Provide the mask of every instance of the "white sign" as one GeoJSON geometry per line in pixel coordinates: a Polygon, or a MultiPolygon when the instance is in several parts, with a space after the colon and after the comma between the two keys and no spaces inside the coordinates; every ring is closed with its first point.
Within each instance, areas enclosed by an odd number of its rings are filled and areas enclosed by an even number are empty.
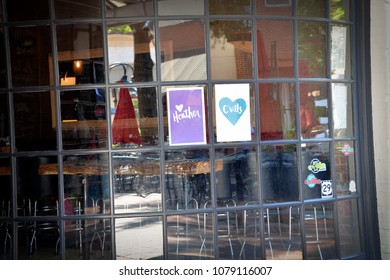
{"type": "Polygon", "coordinates": [[[251,140],[250,106],[250,89],[249,84],[220,84],[215,86],[215,100],[216,122],[216,126],[217,142],[247,141],[251,140]]]}

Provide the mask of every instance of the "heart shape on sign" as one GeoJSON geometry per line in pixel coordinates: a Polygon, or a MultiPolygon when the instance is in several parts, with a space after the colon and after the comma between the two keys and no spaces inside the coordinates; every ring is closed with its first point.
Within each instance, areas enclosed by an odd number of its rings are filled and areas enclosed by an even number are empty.
{"type": "Polygon", "coordinates": [[[183,108],[183,104],[179,104],[181,105],[175,105],[176,109],[180,112],[181,112],[183,108]]]}
{"type": "Polygon", "coordinates": [[[226,97],[223,97],[219,102],[219,107],[223,115],[234,125],[236,124],[245,111],[247,106],[245,100],[241,98],[238,99],[234,101],[226,97]]]}

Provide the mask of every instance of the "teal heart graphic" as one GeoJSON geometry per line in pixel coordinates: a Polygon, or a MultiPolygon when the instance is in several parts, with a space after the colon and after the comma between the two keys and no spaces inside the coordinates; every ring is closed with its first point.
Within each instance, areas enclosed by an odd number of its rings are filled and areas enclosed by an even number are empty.
{"type": "Polygon", "coordinates": [[[219,102],[219,107],[223,115],[234,125],[236,124],[242,115],[245,111],[247,106],[245,100],[240,98],[234,101],[226,97],[223,97],[219,102]]]}

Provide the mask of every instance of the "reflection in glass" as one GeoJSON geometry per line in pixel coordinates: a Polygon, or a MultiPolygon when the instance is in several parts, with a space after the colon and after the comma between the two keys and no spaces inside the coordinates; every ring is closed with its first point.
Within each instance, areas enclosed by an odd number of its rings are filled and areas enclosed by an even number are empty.
{"type": "Polygon", "coordinates": [[[163,227],[162,218],[159,216],[150,216],[146,217],[124,218],[117,218],[115,221],[115,230],[116,260],[146,260],[151,259],[156,260],[160,260],[164,258],[163,253],[163,227]]]}
{"type": "MultiPolygon", "coordinates": [[[[107,17],[119,17],[142,16],[150,16],[154,15],[153,0],[131,1],[125,1],[109,0],[105,0],[106,14],[107,17]]],[[[164,0],[164,2],[169,2],[167,1],[164,0]]]]}
{"type": "Polygon", "coordinates": [[[111,224],[109,219],[91,219],[87,220],[77,219],[65,220],[65,259],[72,260],[91,259],[89,260],[111,259],[111,224]]]}
{"type": "Polygon", "coordinates": [[[224,79],[248,79],[253,78],[252,53],[252,42],[251,29],[252,21],[228,20],[214,20],[210,22],[210,41],[211,47],[210,51],[211,61],[211,75],[213,80],[224,79]]]}
{"type": "Polygon", "coordinates": [[[338,197],[352,195],[356,195],[358,191],[357,187],[355,159],[355,147],[354,142],[350,141],[342,141],[338,142],[335,142],[335,160],[336,164],[335,166],[337,185],[337,193],[338,197]]]}
{"type": "Polygon", "coordinates": [[[213,259],[213,240],[211,228],[212,221],[207,219],[210,219],[209,213],[196,213],[198,214],[186,215],[171,215],[167,216],[167,229],[168,251],[168,259],[182,259],[186,260],[195,259],[213,259]]]}
{"type": "Polygon", "coordinates": [[[15,146],[18,151],[37,151],[52,150],[56,149],[56,132],[53,126],[51,99],[50,92],[32,92],[14,93],[13,98],[14,103],[15,127],[15,146]]]}
{"type": "Polygon", "coordinates": [[[14,238],[13,229],[12,223],[1,219],[9,218],[13,216],[12,197],[12,188],[11,184],[12,180],[11,175],[11,163],[9,158],[0,158],[0,184],[1,188],[0,197],[0,236],[1,240],[0,247],[0,259],[12,259],[13,255],[12,249],[13,245],[12,243],[14,238]]]}
{"type": "Polygon", "coordinates": [[[334,221],[333,212],[333,204],[328,203],[326,204],[311,204],[305,206],[304,221],[306,236],[306,243],[307,259],[336,259],[337,257],[335,237],[334,221]]]}
{"type": "Polygon", "coordinates": [[[350,0],[330,0],[330,15],[332,19],[337,20],[348,20],[346,21],[351,20],[349,10],[350,12],[350,0]]]}
{"type": "Polygon", "coordinates": [[[303,190],[303,199],[316,199],[320,198],[325,199],[334,197],[333,185],[331,176],[330,151],[329,143],[322,143],[318,143],[306,144],[302,144],[302,178],[303,182],[301,182],[303,190]]]}
{"type": "Polygon", "coordinates": [[[255,12],[259,15],[272,15],[287,16],[291,16],[292,14],[292,9],[293,5],[291,0],[258,0],[256,1],[256,5],[257,11],[255,12]]]}
{"type": "Polygon", "coordinates": [[[143,212],[154,211],[162,211],[162,202],[160,180],[160,154],[156,152],[133,153],[127,152],[129,153],[113,153],[113,166],[115,170],[113,176],[114,184],[115,206],[115,213],[143,212]]]}
{"type": "Polygon", "coordinates": [[[34,1],[14,0],[6,0],[6,9],[8,21],[20,21],[41,20],[45,20],[49,19],[49,0],[34,1]]]}
{"type": "Polygon", "coordinates": [[[207,201],[211,199],[210,175],[211,171],[211,167],[209,157],[209,150],[177,150],[167,151],[165,155],[165,169],[166,183],[165,196],[166,202],[165,206],[167,210],[174,210],[179,211],[185,209],[192,209],[193,207],[202,208],[207,201]]]}
{"type": "Polygon", "coordinates": [[[103,54],[102,28],[100,24],[94,24],[89,24],[57,25],[57,40],[59,67],[60,85],[65,86],[69,86],[79,84],[89,84],[104,83],[105,81],[104,63],[103,54]]]}
{"type": "Polygon", "coordinates": [[[295,145],[268,145],[262,147],[261,156],[261,180],[263,192],[262,193],[262,198],[263,202],[268,203],[283,201],[294,201],[299,199],[299,191],[297,177],[298,172],[297,161],[297,153],[295,145]]]}
{"type": "Polygon", "coordinates": [[[205,40],[205,29],[204,22],[200,20],[190,20],[184,21],[159,21],[160,37],[161,78],[162,81],[176,81],[199,80],[204,80],[207,78],[206,67],[205,40]]]}
{"type": "MultiPolygon", "coordinates": [[[[79,214],[109,214],[110,204],[109,184],[108,163],[108,158],[107,154],[94,154],[92,155],[78,155],[64,156],[63,161],[64,183],[64,198],[65,196],[64,207],[65,211],[70,211],[65,214],[70,215],[75,214],[74,210],[79,214]]],[[[51,170],[48,168],[53,168],[53,166],[50,166],[45,170],[48,174],[51,170]]]]}
{"type": "Polygon", "coordinates": [[[6,94],[0,93],[0,153],[10,153],[10,133],[9,118],[8,101],[8,97],[6,94]]]}
{"type": "Polygon", "coordinates": [[[161,15],[165,16],[170,15],[204,15],[204,6],[203,1],[183,0],[173,0],[168,1],[164,0],[158,0],[158,14],[161,15]]]}
{"type": "Polygon", "coordinates": [[[357,202],[356,200],[342,200],[337,202],[338,214],[338,218],[340,245],[340,249],[341,257],[346,257],[351,255],[360,253],[362,250],[360,237],[359,232],[360,234],[359,216],[359,212],[357,202]]]}
{"type": "Polygon", "coordinates": [[[217,233],[217,237],[218,259],[239,259],[242,254],[241,250],[242,248],[241,239],[242,231],[243,229],[239,218],[242,214],[242,212],[228,209],[234,205],[230,200],[220,200],[218,206],[221,208],[226,208],[218,211],[216,219],[217,233]]]}
{"type": "Polygon", "coordinates": [[[353,107],[352,90],[350,84],[336,83],[332,83],[332,97],[333,121],[333,130],[334,128],[333,137],[338,138],[345,137],[354,135],[353,120],[353,107]]]}
{"type": "Polygon", "coordinates": [[[10,42],[11,48],[11,66],[12,84],[14,87],[25,86],[41,86],[48,85],[53,83],[49,76],[49,68],[50,64],[49,57],[52,53],[50,31],[50,26],[36,26],[34,27],[13,27],[9,29],[10,42]]]}
{"type": "Polygon", "coordinates": [[[100,1],[90,0],[84,0],[83,2],[79,2],[62,0],[55,0],[54,3],[55,10],[55,14],[56,18],[60,19],[83,18],[96,18],[101,16],[101,8],[100,1]]]}
{"type": "Polygon", "coordinates": [[[99,149],[107,147],[107,135],[106,112],[106,95],[104,89],[85,89],[87,90],[67,91],[61,92],[61,108],[62,136],[64,149],[99,149]]]}
{"type": "Polygon", "coordinates": [[[240,147],[235,147],[216,150],[216,158],[217,166],[221,166],[216,171],[217,180],[216,185],[217,190],[216,194],[218,200],[223,199],[233,199],[235,203],[241,205],[250,202],[254,202],[258,201],[258,190],[257,177],[258,163],[256,149],[255,147],[247,146],[242,146],[240,147]]]}
{"type": "Polygon", "coordinates": [[[258,60],[258,72],[259,78],[269,78],[286,77],[291,78],[294,76],[293,57],[293,34],[292,21],[283,20],[257,20],[257,36],[258,60]]]}
{"type": "Polygon", "coordinates": [[[242,146],[240,147],[235,147],[220,149],[216,149],[216,166],[217,164],[216,175],[217,179],[216,184],[216,195],[218,200],[225,199],[230,199],[234,200],[234,204],[241,205],[250,202],[258,202],[258,185],[257,176],[258,164],[256,148],[251,146],[242,146]]]}
{"type": "Polygon", "coordinates": [[[297,16],[316,17],[325,17],[325,7],[326,1],[324,0],[299,0],[297,6],[297,16]]]}
{"type": "Polygon", "coordinates": [[[296,137],[295,105],[294,94],[294,85],[289,83],[274,83],[272,84],[260,84],[259,87],[260,95],[259,93],[260,107],[260,117],[261,139],[266,140],[292,139],[296,137]]]}
{"type": "Polygon", "coordinates": [[[110,67],[109,78],[110,83],[126,83],[135,81],[142,82],[154,81],[156,78],[155,60],[154,25],[151,21],[142,22],[114,23],[110,23],[108,26],[107,31],[109,63],[110,67]]]}
{"type": "Polygon", "coordinates": [[[328,89],[329,87],[327,83],[302,83],[299,85],[300,97],[300,117],[301,133],[303,138],[324,138],[329,136],[329,124],[328,109],[329,105],[328,94],[328,89]]]}
{"type": "MultiPolygon", "coordinates": [[[[262,259],[261,242],[261,228],[260,230],[261,222],[261,210],[257,208],[253,208],[238,212],[239,217],[243,216],[242,217],[242,223],[239,224],[240,228],[241,248],[239,252],[239,259],[246,260],[251,260],[262,259]]],[[[256,205],[256,202],[248,202],[245,206],[252,206],[256,205]]]]}
{"type": "Polygon", "coordinates": [[[332,25],[331,34],[331,63],[332,79],[342,79],[351,77],[351,56],[350,51],[351,53],[350,46],[350,28],[346,26],[338,25],[332,25]]]}
{"type": "Polygon", "coordinates": [[[113,88],[110,90],[111,96],[111,102],[110,106],[112,129],[112,140],[113,148],[135,148],[141,146],[146,146],[157,145],[159,142],[157,110],[157,102],[156,89],[153,87],[134,87],[127,87],[113,88]]]}
{"type": "Polygon", "coordinates": [[[216,0],[210,0],[209,3],[209,13],[212,15],[250,15],[251,13],[251,0],[226,1],[216,0]]]}
{"type": "Polygon", "coordinates": [[[283,259],[281,260],[290,259],[299,260],[303,259],[301,238],[301,228],[300,224],[301,208],[297,206],[283,207],[271,207],[273,206],[263,209],[264,230],[266,255],[266,259],[283,259]]]}
{"type": "Polygon", "coordinates": [[[326,45],[327,47],[326,38],[326,25],[322,23],[310,22],[298,22],[298,43],[299,65],[299,77],[305,78],[316,77],[326,77],[326,45]]]}

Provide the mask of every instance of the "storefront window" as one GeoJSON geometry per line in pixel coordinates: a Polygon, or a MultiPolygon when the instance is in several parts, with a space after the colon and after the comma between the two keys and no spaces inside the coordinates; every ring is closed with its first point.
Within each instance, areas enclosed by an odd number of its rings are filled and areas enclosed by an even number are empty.
{"type": "Polygon", "coordinates": [[[63,148],[67,150],[74,149],[102,149],[107,147],[108,138],[107,134],[106,111],[106,95],[104,89],[85,89],[87,90],[62,91],[60,95],[61,105],[61,116],[62,140],[63,148]]]}
{"type": "Polygon", "coordinates": [[[70,260],[107,259],[137,260],[144,259],[189,259],[193,260],[230,259],[245,260],[268,259],[323,259],[360,258],[364,256],[361,197],[363,190],[360,177],[360,136],[364,131],[357,133],[360,102],[354,74],[359,63],[353,55],[356,51],[351,43],[356,29],[350,0],[249,0],[227,1],[214,0],[78,1],[51,0],[41,1],[33,7],[29,1],[0,0],[0,80],[0,211],[0,259],[66,259],[70,260]]]}

